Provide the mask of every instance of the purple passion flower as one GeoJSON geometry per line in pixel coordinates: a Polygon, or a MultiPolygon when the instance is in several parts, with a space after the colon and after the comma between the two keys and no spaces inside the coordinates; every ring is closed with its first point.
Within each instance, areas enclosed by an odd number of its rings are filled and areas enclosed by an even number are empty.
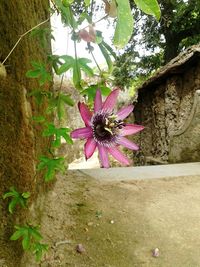
{"type": "Polygon", "coordinates": [[[96,148],[98,149],[100,159],[102,167],[109,168],[109,161],[108,154],[110,154],[123,165],[129,165],[130,163],[129,159],[118,149],[118,146],[121,145],[132,150],[137,150],[140,148],[135,144],[123,136],[125,136],[134,134],[144,129],[144,127],[139,125],[131,124],[126,124],[123,120],[132,112],[134,107],[131,105],[121,108],[116,114],[113,110],[119,93],[119,89],[114,89],[109,95],[103,103],[102,100],[102,96],[100,90],[97,90],[94,103],[94,112],[91,112],[87,106],[83,103],[78,103],[79,110],[86,127],[77,129],[71,132],[71,137],[75,139],[86,139],[84,150],[86,160],[90,158],[93,154],[96,148]]]}

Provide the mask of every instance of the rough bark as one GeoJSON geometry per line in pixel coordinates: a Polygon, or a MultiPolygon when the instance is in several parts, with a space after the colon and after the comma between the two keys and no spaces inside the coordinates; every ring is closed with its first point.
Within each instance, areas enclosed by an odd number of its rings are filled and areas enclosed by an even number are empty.
{"type": "MultiPolygon", "coordinates": [[[[31,191],[33,200],[39,190],[41,183],[35,174],[35,169],[37,156],[43,152],[47,144],[41,139],[40,130],[34,127],[31,118],[33,114],[36,115],[38,111],[36,107],[27,96],[27,92],[39,87],[36,80],[26,78],[25,74],[27,70],[31,69],[30,61],[46,62],[47,57],[47,53],[50,53],[50,41],[47,48],[42,48],[37,40],[27,35],[21,41],[9,58],[5,64],[7,73],[6,77],[0,77],[0,174],[0,195],[8,191],[9,187],[14,185],[19,191],[31,191]]],[[[0,42],[0,61],[2,62],[18,39],[21,35],[31,28],[49,17],[49,4],[48,0],[2,0],[0,6],[0,31],[1,35],[0,42]]],[[[8,215],[8,213],[5,201],[0,197],[1,216],[0,233],[0,250],[1,260],[5,260],[6,266],[19,266],[20,257],[22,252],[18,243],[8,240],[13,231],[13,224],[21,223],[26,217],[26,213],[18,209],[16,215],[12,216],[8,215]]],[[[44,26],[49,28],[49,22],[44,26]]],[[[45,90],[49,90],[49,86],[46,86],[45,90]]]]}

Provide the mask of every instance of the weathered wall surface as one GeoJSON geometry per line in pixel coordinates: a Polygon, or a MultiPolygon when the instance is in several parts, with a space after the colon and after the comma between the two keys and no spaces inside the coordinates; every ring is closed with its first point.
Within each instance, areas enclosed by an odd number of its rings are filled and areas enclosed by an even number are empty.
{"type": "Polygon", "coordinates": [[[193,106],[189,116],[186,121],[184,125],[177,131],[172,134],[170,139],[169,150],[169,162],[187,162],[192,161],[190,162],[197,161],[200,157],[200,90],[197,90],[195,94],[193,106]]]}
{"type": "MultiPolygon", "coordinates": [[[[190,114],[193,105],[195,92],[200,88],[200,64],[197,60],[197,62],[189,66],[179,73],[177,72],[171,75],[160,84],[151,88],[139,91],[139,96],[134,113],[136,122],[145,126],[145,130],[140,133],[141,146],[141,152],[145,159],[145,164],[152,163],[151,160],[158,162],[168,162],[169,158],[169,151],[171,136],[184,125],[190,114]]],[[[193,136],[189,135],[190,139],[192,140],[193,136]]],[[[140,159],[137,160],[142,164],[140,159]]]]}

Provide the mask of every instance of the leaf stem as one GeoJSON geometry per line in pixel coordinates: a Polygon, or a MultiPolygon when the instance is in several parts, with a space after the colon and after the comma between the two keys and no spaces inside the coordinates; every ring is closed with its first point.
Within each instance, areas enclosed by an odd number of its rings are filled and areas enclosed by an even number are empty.
{"type": "Polygon", "coordinates": [[[2,65],[5,63],[15,49],[23,37],[25,36],[33,30],[44,24],[50,20],[50,18],[52,15],[49,17],[49,18],[44,21],[43,21],[30,29],[20,36],[19,38],[8,54],[4,60],[3,59],[2,65]]]}

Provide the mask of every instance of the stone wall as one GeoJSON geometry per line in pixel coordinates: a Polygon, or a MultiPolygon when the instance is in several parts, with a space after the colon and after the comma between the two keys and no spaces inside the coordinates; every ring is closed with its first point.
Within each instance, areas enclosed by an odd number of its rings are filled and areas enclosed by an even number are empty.
{"type": "MultiPolygon", "coordinates": [[[[140,157],[136,160],[141,164],[152,164],[153,162],[162,163],[167,163],[169,159],[169,149],[173,134],[179,129],[183,127],[189,116],[193,105],[195,92],[200,88],[200,63],[196,61],[184,68],[172,73],[160,83],[157,85],[140,90],[138,96],[138,101],[135,107],[134,115],[136,123],[144,125],[145,129],[138,138],[140,139],[141,155],[145,158],[145,162],[141,163],[140,157]]],[[[187,137],[193,139],[192,135],[187,137]]],[[[170,160],[176,163],[176,160],[170,160]]]]}

